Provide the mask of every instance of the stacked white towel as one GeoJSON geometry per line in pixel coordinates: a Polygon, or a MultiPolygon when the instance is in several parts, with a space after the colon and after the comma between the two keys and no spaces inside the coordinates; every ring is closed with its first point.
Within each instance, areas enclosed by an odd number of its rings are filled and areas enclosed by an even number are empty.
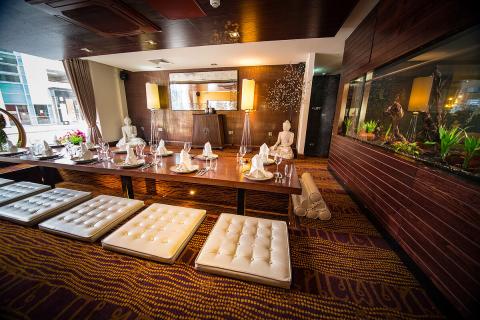
{"type": "Polygon", "coordinates": [[[294,213],[299,216],[304,216],[315,219],[318,218],[322,220],[329,220],[331,217],[331,213],[321,195],[321,194],[316,186],[310,173],[304,173],[301,178],[300,181],[302,188],[302,195],[292,195],[293,206],[294,208],[294,213]]]}

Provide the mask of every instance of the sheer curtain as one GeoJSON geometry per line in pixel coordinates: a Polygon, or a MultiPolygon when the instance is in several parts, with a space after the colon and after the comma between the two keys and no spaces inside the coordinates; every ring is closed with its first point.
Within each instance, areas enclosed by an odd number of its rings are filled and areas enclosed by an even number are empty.
{"type": "Polygon", "coordinates": [[[102,137],[101,133],[97,125],[97,113],[93,88],[88,61],[74,58],[75,59],[67,59],[63,60],[63,63],[67,76],[79,102],[80,108],[84,116],[88,126],[88,131],[87,133],[93,143],[97,143],[102,137]]]}

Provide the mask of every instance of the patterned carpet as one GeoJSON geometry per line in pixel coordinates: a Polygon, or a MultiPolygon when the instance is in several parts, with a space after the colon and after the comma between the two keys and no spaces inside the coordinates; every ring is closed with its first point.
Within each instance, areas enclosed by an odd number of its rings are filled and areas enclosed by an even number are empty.
{"type": "MultiPolygon", "coordinates": [[[[148,319],[152,318],[177,319],[314,319],[438,319],[443,317],[414,277],[358,207],[327,170],[325,160],[303,159],[296,162],[300,173],[306,170],[312,173],[332,213],[331,221],[300,219],[301,229],[290,231],[291,260],[293,269],[293,279],[291,291],[240,281],[195,271],[193,267],[195,258],[214,224],[221,207],[216,206],[208,211],[208,216],[174,265],[165,265],[103,250],[100,243],[88,244],[42,232],[36,228],[26,228],[0,220],[0,317],[16,319],[148,319]]],[[[70,186],[76,185],[69,182],[61,185],[70,186]]],[[[102,193],[115,192],[102,189],[102,193]]],[[[82,189],[93,189],[87,185],[82,189]]],[[[77,183],[77,189],[83,188],[77,183]]]]}

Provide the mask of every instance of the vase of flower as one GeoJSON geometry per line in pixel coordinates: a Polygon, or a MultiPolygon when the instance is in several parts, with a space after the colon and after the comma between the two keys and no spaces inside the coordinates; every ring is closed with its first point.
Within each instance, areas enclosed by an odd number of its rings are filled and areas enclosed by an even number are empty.
{"type": "Polygon", "coordinates": [[[86,137],[85,133],[80,130],[77,129],[69,132],[63,136],[58,140],[60,140],[62,144],[66,144],[81,145],[81,143],[86,142],[86,137]]]}

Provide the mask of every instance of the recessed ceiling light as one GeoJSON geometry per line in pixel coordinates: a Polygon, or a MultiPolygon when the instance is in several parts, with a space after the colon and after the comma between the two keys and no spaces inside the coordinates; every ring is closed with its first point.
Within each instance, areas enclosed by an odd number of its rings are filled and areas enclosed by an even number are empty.
{"type": "Polygon", "coordinates": [[[217,66],[219,64],[215,63],[211,63],[211,66],[217,66]]]}
{"type": "Polygon", "coordinates": [[[230,37],[233,38],[239,38],[240,36],[239,32],[235,31],[230,31],[229,34],[230,37]]]}
{"type": "Polygon", "coordinates": [[[90,53],[94,51],[88,48],[84,47],[85,48],[81,48],[80,50],[88,53],[90,53]]]}
{"type": "Polygon", "coordinates": [[[150,45],[155,45],[158,43],[153,40],[145,40],[144,42],[150,45]]]}

